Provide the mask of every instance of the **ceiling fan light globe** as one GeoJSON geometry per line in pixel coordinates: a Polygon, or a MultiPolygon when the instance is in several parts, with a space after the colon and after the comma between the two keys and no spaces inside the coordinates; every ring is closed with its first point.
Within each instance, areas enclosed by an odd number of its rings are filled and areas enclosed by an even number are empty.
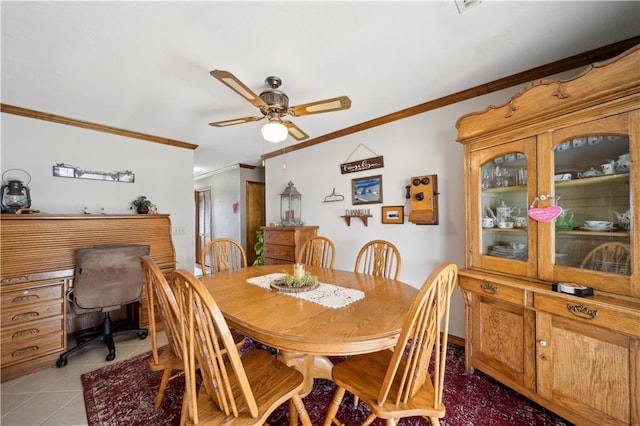
{"type": "Polygon", "coordinates": [[[268,141],[274,143],[278,143],[283,141],[287,138],[288,134],[288,130],[286,126],[281,123],[277,121],[270,121],[263,126],[261,130],[263,138],[268,141]]]}

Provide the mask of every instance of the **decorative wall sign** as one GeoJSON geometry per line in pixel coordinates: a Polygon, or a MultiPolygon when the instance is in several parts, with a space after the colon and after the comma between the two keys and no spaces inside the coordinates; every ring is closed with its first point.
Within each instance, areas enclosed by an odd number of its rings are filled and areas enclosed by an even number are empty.
{"type": "Polygon", "coordinates": [[[347,158],[347,162],[340,165],[342,175],[343,174],[352,173],[357,172],[384,167],[383,158],[373,151],[361,143],[352,151],[350,156],[347,158]],[[375,155],[375,157],[368,158],[356,161],[349,162],[353,155],[360,147],[364,148],[375,155]]]}
{"type": "Polygon", "coordinates": [[[127,170],[123,171],[105,172],[86,170],[67,164],[59,163],[53,166],[53,176],[60,177],[75,178],[84,179],[101,180],[117,182],[131,183],[135,183],[135,174],[132,172],[127,170]]]}
{"type": "Polygon", "coordinates": [[[375,176],[371,176],[362,178],[352,179],[352,205],[381,203],[383,202],[382,191],[382,175],[375,176]]]}
{"type": "Polygon", "coordinates": [[[383,156],[379,156],[370,158],[357,161],[350,162],[344,163],[340,165],[341,171],[342,174],[346,174],[384,167],[383,156]]]}

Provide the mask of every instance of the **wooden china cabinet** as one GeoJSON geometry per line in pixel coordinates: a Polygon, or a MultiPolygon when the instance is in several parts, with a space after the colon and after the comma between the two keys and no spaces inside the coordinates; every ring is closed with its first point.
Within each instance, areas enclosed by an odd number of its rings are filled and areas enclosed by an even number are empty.
{"type": "Polygon", "coordinates": [[[460,284],[466,303],[466,367],[470,372],[477,368],[575,424],[639,425],[640,417],[640,169],[640,45],[611,60],[594,64],[573,79],[536,81],[521,90],[504,105],[461,117],[457,122],[458,141],[464,145],[466,217],[466,268],[460,271],[460,284]],[[594,294],[583,297],[552,291],[554,282],[592,287],[594,294]],[[550,218],[562,210],[562,214],[555,219],[550,218]]]}

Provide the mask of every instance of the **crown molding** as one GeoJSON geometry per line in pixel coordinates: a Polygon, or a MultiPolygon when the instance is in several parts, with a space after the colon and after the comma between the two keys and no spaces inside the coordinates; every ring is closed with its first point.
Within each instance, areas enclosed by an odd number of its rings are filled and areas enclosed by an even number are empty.
{"type": "Polygon", "coordinates": [[[194,150],[199,146],[194,144],[128,130],[118,128],[91,122],[71,118],[16,106],[4,104],[0,104],[0,112],[16,115],[67,125],[83,128],[96,131],[114,134],[146,141],[188,149],[194,150]]]}
{"type": "Polygon", "coordinates": [[[555,74],[571,70],[597,62],[606,60],[618,55],[640,44],[640,35],[632,38],[621,41],[534,68],[467,89],[389,114],[364,122],[296,144],[261,155],[262,160],[272,158],[352,134],[396,121],[493,92],[528,83],[534,80],[547,77],[555,74]]]}

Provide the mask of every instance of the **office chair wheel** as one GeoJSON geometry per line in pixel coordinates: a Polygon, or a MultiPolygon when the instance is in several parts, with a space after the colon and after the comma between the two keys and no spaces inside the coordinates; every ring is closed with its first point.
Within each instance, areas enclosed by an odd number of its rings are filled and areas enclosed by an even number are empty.
{"type": "Polygon", "coordinates": [[[115,351],[114,352],[110,352],[106,357],[106,361],[112,361],[114,360],[116,356],[115,351]]]}
{"type": "Polygon", "coordinates": [[[146,339],[146,338],[148,335],[148,330],[146,330],[138,333],[138,337],[142,340],[146,339]]]}
{"type": "Polygon", "coordinates": [[[61,356],[56,362],[56,366],[57,368],[61,368],[67,365],[67,358],[61,356]]]}

